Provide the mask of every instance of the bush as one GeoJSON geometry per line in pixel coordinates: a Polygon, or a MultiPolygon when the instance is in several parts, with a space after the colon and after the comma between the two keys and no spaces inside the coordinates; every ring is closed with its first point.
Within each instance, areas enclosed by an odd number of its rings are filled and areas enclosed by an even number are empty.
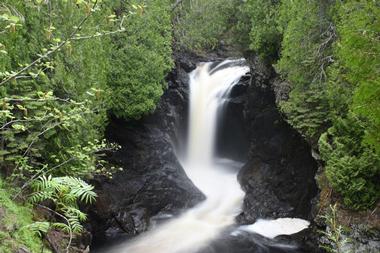
{"type": "Polygon", "coordinates": [[[330,124],[329,119],[329,107],[324,90],[317,86],[313,86],[308,89],[301,91],[295,89],[291,91],[289,100],[280,103],[280,107],[282,111],[288,118],[288,122],[301,133],[310,142],[308,143],[316,144],[320,135],[327,127],[330,124]]]}
{"type": "Polygon", "coordinates": [[[286,115],[293,126],[301,131],[312,143],[316,143],[320,135],[326,128],[329,124],[328,119],[329,110],[326,95],[326,82],[327,78],[326,71],[330,61],[328,56],[331,50],[330,46],[333,41],[334,37],[329,20],[328,13],[319,3],[319,1],[300,1],[296,3],[289,1],[282,1],[280,8],[279,25],[283,33],[283,39],[280,59],[276,65],[276,69],[280,72],[281,76],[289,81],[292,86],[292,92],[290,93],[289,100],[281,106],[286,115]]]}
{"type": "MultiPolygon", "coordinates": [[[[1,166],[7,176],[21,180],[28,178],[35,172],[47,167],[55,169],[50,173],[58,175],[88,176],[94,171],[95,159],[93,144],[102,139],[103,133],[106,123],[106,112],[108,107],[105,102],[106,95],[109,53],[111,46],[109,37],[105,36],[100,38],[74,40],[69,42],[60,50],[40,62],[14,79],[4,84],[0,89],[2,107],[0,113],[1,136],[2,142],[0,154],[1,166]],[[65,166],[57,166],[63,162],[65,166]],[[89,149],[93,151],[84,152],[89,149]]],[[[4,57],[0,57],[0,80],[4,80],[9,74],[27,65],[46,52],[53,49],[68,37],[84,17],[89,14],[88,9],[94,4],[90,1],[61,1],[36,3],[29,1],[5,1],[2,5],[0,16],[17,16],[19,21],[15,29],[0,33],[0,38],[4,57]]],[[[84,35],[91,35],[114,27],[107,17],[111,14],[112,10],[99,5],[83,25],[80,31],[84,35]]],[[[5,29],[7,24],[0,23],[0,27],[5,29]]]]}
{"type": "Polygon", "coordinates": [[[205,51],[216,48],[224,37],[224,36],[230,29],[235,22],[235,16],[236,8],[239,4],[239,1],[235,0],[184,0],[181,5],[177,7],[176,11],[175,28],[174,32],[175,34],[176,43],[178,47],[198,51],[205,51]]]}
{"type": "Polygon", "coordinates": [[[362,1],[350,1],[342,3],[337,2],[337,15],[336,19],[339,38],[339,42],[335,45],[335,50],[338,63],[341,67],[340,75],[348,81],[352,86],[354,90],[352,101],[349,105],[350,109],[356,114],[366,118],[365,122],[366,126],[365,141],[374,147],[380,156],[380,77],[379,73],[380,61],[380,41],[379,37],[380,29],[380,7],[378,2],[361,0],[362,1]]]}
{"type": "MultiPolygon", "coordinates": [[[[145,16],[143,3],[134,5],[127,5],[122,11],[114,6],[125,1],[94,1],[90,0],[76,1],[39,1],[5,0],[0,5],[0,162],[1,176],[18,188],[14,198],[18,197],[29,190],[35,190],[34,194],[52,192],[52,186],[45,191],[42,187],[30,188],[38,178],[46,179],[43,184],[50,182],[57,186],[55,195],[38,201],[49,199],[57,205],[47,211],[54,213],[60,212],[64,217],[76,219],[76,228],[81,228],[79,222],[84,220],[85,214],[80,212],[76,205],[77,200],[83,200],[81,196],[74,197],[66,192],[75,187],[71,182],[79,182],[81,186],[92,188],[79,178],[88,178],[99,172],[109,175],[100,156],[106,151],[115,147],[102,141],[103,132],[107,122],[107,111],[116,104],[120,116],[137,117],[152,110],[163,91],[163,80],[171,65],[171,26],[168,8],[170,0],[165,5],[150,0],[145,16]],[[119,87],[109,83],[112,75],[116,72],[121,74],[116,78],[124,78],[119,87]],[[116,50],[120,45],[131,50],[125,52],[116,50]],[[71,203],[59,201],[59,196],[67,199],[71,203]],[[131,22],[126,30],[124,24],[131,22]]],[[[46,232],[48,221],[42,221],[34,225],[35,230],[46,232]]],[[[24,233],[20,229],[16,227],[17,233],[24,233]]]]}
{"type": "Polygon", "coordinates": [[[380,160],[372,148],[362,143],[365,132],[361,124],[360,120],[353,118],[351,115],[349,118],[337,120],[333,127],[328,130],[328,132],[322,135],[319,141],[319,149],[323,160],[326,161],[326,174],[333,188],[342,194],[345,205],[353,209],[364,209],[372,207],[377,201],[380,196],[380,186],[377,181],[380,171],[380,160]]]}
{"type": "Polygon", "coordinates": [[[112,68],[110,72],[108,82],[112,92],[109,102],[113,113],[118,117],[133,118],[138,118],[145,114],[153,111],[161,96],[166,85],[164,80],[168,72],[173,66],[171,46],[172,37],[171,14],[171,1],[167,0],[163,1],[141,1],[147,5],[142,16],[137,15],[129,18],[125,34],[113,37],[113,47],[111,57],[112,68]]]}
{"type": "MultiPolygon", "coordinates": [[[[278,59],[282,39],[282,35],[279,30],[278,24],[278,20],[280,1],[267,0],[263,1],[257,0],[249,0],[240,5],[239,12],[239,21],[237,25],[237,29],[239,33],[249,33],[249,42],[247,46],[261,56],[262,59],[272,62],[278,59]]],[[[240,41],[240,43],[245,43],[244,41],[240,41]]]]}
{"type": "Polygon", "coordinates": [[[380,176],[379,168],[380,132],[380,83],[378,72],[380,60],[379,24],[379,3],[372,1],[318,1],[314,0],[294,1],[289,0],[275,1],[264,1],[248,0],[243,3],[239,9],[242,15],[236,30],[241,33],[249,32],[249,43],[244,33],[239,37],[244,46],[250,44],[250,48],[274,65],[276,70],[291,86],[289,100],[280,102],[280,108],[290,124],[300,132],[315,147],[318,142],[322,158],[326,163],[326,174],[333,188],[342,195],[345,204],[354,209],[363,209],[371,207],[379,198],[380,190],[376,182],[380,176]]]}
{"type": "Polygon", "coordinates": [[[327,95],[330,106],[330,117],[333,127],[320,138],[320,150],[323,158],[326,162],[326,173],[333,188],[342,194],[345,204],[354,209],[363,209],[372,207],[380,197],[380,187],[377,182],[380,176],[379,149],[379,129],[380,81],[376,73],[380,59],[378,53],[380,49],[378,39],[375,34],[379,33],[379,5],[373,2],[363,1],[355,2],[337,2],[334,7],[335,13],[334,18],[338,39],[333,46],[335,61],[328,71],[329,82],[327,88],[327,95]]]}

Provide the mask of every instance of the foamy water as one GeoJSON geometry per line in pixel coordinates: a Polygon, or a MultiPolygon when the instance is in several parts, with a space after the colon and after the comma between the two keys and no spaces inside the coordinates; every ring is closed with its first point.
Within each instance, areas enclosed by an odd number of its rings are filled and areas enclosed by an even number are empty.
{"type": "Polygon", "coordinates": [[[238,231],[243,231],[260,234],[265,237],[272,239],[280,235],[289,235],[297,233],[309,227],[310,222],[302,219],[296,218],[281,218],[273,220],[266,220],[260,219],[251,225],[247,225],[239,227],[236,234],[238,234],[238,231]]]}
{"type": "MultiPolygon", "coordinates": [[[[235,217],[240,213],[244,195],[237,180],[236,170],[230,169],[233,162],[221,163],[215,155],[215,140],[218,118],[223,112],[223,105],[232,88],[249,69],[247,66],[242,65],[242,60],[226,60],[210,70],[212,63],[201,63],[190,75],[190,114],[187,153],[184,157],[182,164],[188,177],[206,196],[206,200],[179,216],[139,236],[133,240],[106,251],[114,253],[193,253],[205,246],[215,239],[228,227],[234,224],[235,217]]],[[[266,222],[263,227],[261,223],[240,227],[241,230],[258,233],[271,238],[288,231],[280,227],[285,223],[278,222],[270,223],[266,222]],[[272,233],[267,232],[268,229],[272,231],[272,233]]]]}
{"type": "Polygon", "coordinates": [[[188,253],[195,252],[217,237],[227,227],[234,224],[234,218],[240,211],[244,195],[236,178],[236,172],[232,172],[228,168],[216,163],[214,155],[214,147],[218,114],[223,113],[220,109],[234,84],[245,74],[250,70],[247,66],[240,66],[241,60],[237,60],[235,67],[232,59],[219,64],[219,67],[228,63],[232,65],[219,70],[210,75],[210,63],[201,63],[190,75],[190,112],[189,141],[185,158],[182,164],[188,176],[192,181],[206,196],[206,200],[173,220],[167,222],[129,242],[115,247],[107,252],[122,253],[188,253]]]}

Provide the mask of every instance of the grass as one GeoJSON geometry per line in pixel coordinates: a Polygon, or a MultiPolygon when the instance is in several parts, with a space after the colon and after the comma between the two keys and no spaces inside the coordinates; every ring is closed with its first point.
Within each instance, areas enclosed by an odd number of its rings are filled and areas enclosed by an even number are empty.
{"type": "Polygon", "coordinates": [[[24,227],[33,223],[33,210],[31,206],[27,204],[23,205],[11,200],[12,192],[11,188],[4,184],[0,178],[0,250],[1,253],[12,253],[16,252],[20,249],[24,249],[30,252],[41,252],[43,245],[42,240],[31,231],[24,227]]]}

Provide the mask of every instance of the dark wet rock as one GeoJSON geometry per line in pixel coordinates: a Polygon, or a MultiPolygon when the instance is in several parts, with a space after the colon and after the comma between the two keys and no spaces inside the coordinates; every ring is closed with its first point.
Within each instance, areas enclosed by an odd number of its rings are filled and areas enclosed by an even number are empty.
{"type": "Polygon", "coordinates": [[[315,251],[307,245],[307,243],[302,240],[302,233],[299,233],[294,236],[285,236],[277,237],[274,239],[269,239],[256,234],[249,233],[245,232],[239,232],[239,234],[231,235],[231,231],[226,231],[221,237],[221,239],[216,240],[206,247],[203,248],[196,253],[315,253],[318,251],[315,251]],[[298,236],[299,240],[295,242],[294,237],[298,236]]]}
{"type": "MultiPolygon", "coordinates": [[[[84,230],[81,234],[74,234],[72,238],[65,232],[51,229],[44,237],[53,253],[58,253],[67,252],[68,245],[70,245],[70,253],[89,253],[89,246],[91,242],[92,237],[90,233],[84,230]]],[[[24,253],[26,251],[17,251],[20,253],[24,253]]]]}
{"type": "Polygon", "coordinates": [[[117,173],[112,180],[98,179],[95,183],[99,196],[94,209],[90,211],[92,233],[96,242],[116,237],[125,234],[133,235],[145,231],[148,227],[151,218],[161,213],[175,213],[194,205],[202,199],[203,195],[198,191],[187,177],[175,156],[168,135],[148,124],[134,125],[113,120],[108,128],[109,139],[120,144],[123,148],[111,156],[110,160],[124,167],[124,171],[117,173]]]}
{"type": "Polygon", "coordinates": [[[250,74],[246,74],[232,89],[230,95],[225,104],[223,110],[223,115],[220,116],[218,120],[218,125],[216,141],[216,152],[217,156],[243,162],[247,162],[250,143],[248,136],[249,136],[249,129],[245,127],[245,122],[244,109],[248,99],[247,96],[247,90],[250,84],[250,74]]]}
{"type": "MultiPolygon", "coordinates": [[[[174,153],[174,146],[180,154],[185,151],[179,147],[185,147],[188,121],[188,73],[196,67],[196,63],[204,61],[219,61],[227,58],[221,52],[203,57],[188,53],[175,53],[176,67],[167,77],[168,87],[157,108],[153,114],[136,121],[125,121],[112,118],[107,129],[107,139],[121,145],[122,149],[108,156],[110,161],[123,167],[124,171],[117,173],[113,179],[98,178],[94,180],[99,197],[94,207],[90,211],[90,229],[94,238],[93,242],[100,244],[105,241],[120,236],[131,237],[144,231],[167,214],[175,215],[201,201],[204,197],[187,178],[174,153]]],[[[217,152],[220,156],[235,159],[246,163],[239,174],[239,180],[246,194],[242,213],[237,219],[240,224],[252,223],[258,218],[296,217],[311,218],[311,201],[317,191],[314,179],[316,164],[311,156],[309,147],[299,134],[288,125],[282,118],[276,107],[274,94],[271,85],[272,71],[253,56],[250,60],[253,75],[246,75],[234,88],[226,104],[225,114],[219,123],[221,127],[218,132],[217,152]]],[[[215,242],[200,253],[225,253],[265,252],[258,242],[267,240],[251,234],[234,237],[226,234],[224,238],[215,242]]],[[[309,244],[311,230],[307,230],[305,235],[279,239],[292,244],[297,243],[304,247],[309,244]]],[[[271,245],[271,252],[290,252],[271,245]]],[[[296,252],[313,252],[309,250],[296,252]]]]}
{"type": "Polygon", "coordinates": [[[289,94],[291,90],[291,87],[289,83],[285,81],[278,77],[277,77],[273,79],[272,84],[272,88],[275,95],[275,101],[278,106],[280,102],[287,101],[289,98],[289,94]]]}
{"type": "Polygon", "coordinates": [[[366,226],[362,225],[356,225],[351,227],[351,230],[347,238],[348,238],[349,242],[343,247],[343,252],[368,253],[376,253],[380,252],[380,231],[377,229],[371,229],[366,226]]]}
{"type": "MultiPolygon", "coordinates": [[[[92,183],[96,185],[96,190],[99,196],[94,207],[89,210],[90,218],[89,228],[94,237],[93,244],[101,245],[102,243],[121,236],[132,236],[147,230],[156,217],[166,214],[176,214],[193,206],[204,198],[203,194],[197,189],[187,177],[174,152],[174,147],[184,145],[179,142],[185,134],[185,130],[178,132],[176,126],[183,123],[187,117],[187,97],[184,86],[187,81],[180,79],[185,77],[185,71],[181,66],[171,73],[169,85],[156,110],[152,115],[147,116],[140,120],[132,120],[128,121],[112,118],[106,131],[107,139],[120,145],[121,149],[109,155],[108,160],[114,164],[121,166],[124,170],[114,175],[113,179],[101,178],[95,178],[92,183]]],[[[184,64],[187,70],[191,70],[192,66],[184,64]]]]}
{"type": "Polygon", "coordinates": [[[258,218],[296,217],[300,218],[311,219],[312,199],[317,195],[317,188],[314,178],[317,169],[317,165],[311,154],[310,147],[298,133],[283,119],[276,106],[271,80],[273,73],[260,62],[256,57],[251,58],[251,83],[247,91],[247,100],[244,111],[245,125],[248,129],[250,144],[249,157],[248,161],[240,172],[238,177],[246,194],[242,214],[238,217],[238,221],[245,224],[252,223],[258,218]]]}

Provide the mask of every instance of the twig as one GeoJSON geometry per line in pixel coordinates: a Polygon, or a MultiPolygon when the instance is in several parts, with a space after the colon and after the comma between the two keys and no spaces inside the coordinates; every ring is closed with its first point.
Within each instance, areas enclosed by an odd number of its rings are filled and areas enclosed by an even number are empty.
{"type": "Polygon", "coordinates": [[[18,197],[26,187],[30,185],[39,175],[44,172],[47,173],[60,167],[74,160],[79,159],[75,157],[71,157],[71,158],[51,168],[46,171],[44,171],[46,167],[44,167],[38,171],[37,172],[37,173],[32,176],[28,181],[26,181],[20,189],[18,193],[13,197],[13,200],[17,199],[18,197]]]}
{"type": "Polygon", "coordinates": [[[42,102],[57,101],[74,104],[75,105],[82,105],[86,103],[84,102],[76,102],[72,100],[69,98],[60,98],[56,97],[47,99],[39,98],[6,98],[8,97],[2,99],[7,102],[42,102]]]}
{"type": "Polygon", "coordinates": [[[123,15],[119,25],[120,30],[125,29],[123,26],[124,21],[125,19],[125,15],[123,15]]]}
{"type": "Polygon", "coordinates": [[[178,6],[180,4],[184,1],[182,0],[178,0],[173,4],[172,9],[173,12],[178,6]]]}
{"type": "Polygon", "coordinates": [[[81,36],[72,38],[72,41],[87,39],[89,39],[105,36],[114,34],[119,33],[125,32],[127,30],[124,28],[121,29],[113,31],[109,31],[95,34],[91,35],[81,36]]]}
{"type": "Polygon", "coordinates": [[[69,229],[69,236],[70,236],[68,244],[66,248],[66,252],[69,253],[69,249],[71,245],[72,241],[73,235],[70,222],[69,221],[65,216],[55,211],[50,208],[40,204],[37,204],[37,206],[51,212],[65,220],[68,225],[69,229]]]}
{"type": "Polygon", "coordinates": [[[21,75],[16,77],[14,78],[16,79],[28,79],[33,77],[30,76],[21,75]]]}
{"type": "Polygon", "coordinates": [[[111,35],[114,34],[121,33],[126,31],[126,28],[123,27],[124,19],[125,21],[125,16],[123,16],[121,20],[119,25],[119,29],[114,31],[107,31],[99,32],[95,34],[91,35],[79,36],[72,38],[73,41],[77,40],[88,39],[94,38],[111,35]]]}
{"type": "MultiPolygon", "coordinates": [[[[81,21],[68,38],[59,44],[58,46],[51,50],[47,52],[28,65],[23,68],[2,81],[0,84],[0,86],[13,79],[23,73],[29,69],[42,61],[42,59],[49,57],[49,56],[57,51],[64,46],[70,41],[74,38],[77,33],[92,14],[94,12],[90,11],[81,21]]],[[[96,6],[98,1],[96,0],[95,1],[92,8],[94,10],[96,6]]]]}
{"type": "MultiPolygon", "coordinates": [[[[47,173],[56,169],[70,162],[79,159],[76,157],[72,157],[55,166],[45,171],[46,167],[44,167],[38,171],[26,182],[23,185],[20,189],[20,190],[13,198],[13,200],[18,198],[18,197],[26,187],[30,185],[30,183],[43,173],[47,173]]],[[[90,154],[97,154],[97,153],[109,151],[114,150],[113,148],[106,148],[104,149],[96,150],[90,154]]]]}
{"type": "MultiPolygon", "coordinates": [[[[36,136],[29,145],[25,152],[24,151],[23,157],[25,157],[28,153],[32,146],[35,142],[36,141],[37,141],[39,137],[46,133],[48,131],[55,128],[56,127],[62,124],[63,124],[63,122],[59,122],[57,123],[56,123],[49,127],[45,129],[36,136]]],[[[49,123],[48,121],[47,123],[49,123]]]]}
{"type": "Polygon", "coordinates": [[[372,214],[373,216],[378,208],[378,206],[374,207],[376,208],[371,212],[371,216],[372,214]]]}
{"type": "Polygon", "coordinates": [[[0,128],[0,130],[2,130],[8,126],[14,123],[22,122],[26,122],[35,121],[38,119],[26,119],[22,120],[24,119],[20,119],[18,120],[13,120],[6,123],[0,128]]]}

